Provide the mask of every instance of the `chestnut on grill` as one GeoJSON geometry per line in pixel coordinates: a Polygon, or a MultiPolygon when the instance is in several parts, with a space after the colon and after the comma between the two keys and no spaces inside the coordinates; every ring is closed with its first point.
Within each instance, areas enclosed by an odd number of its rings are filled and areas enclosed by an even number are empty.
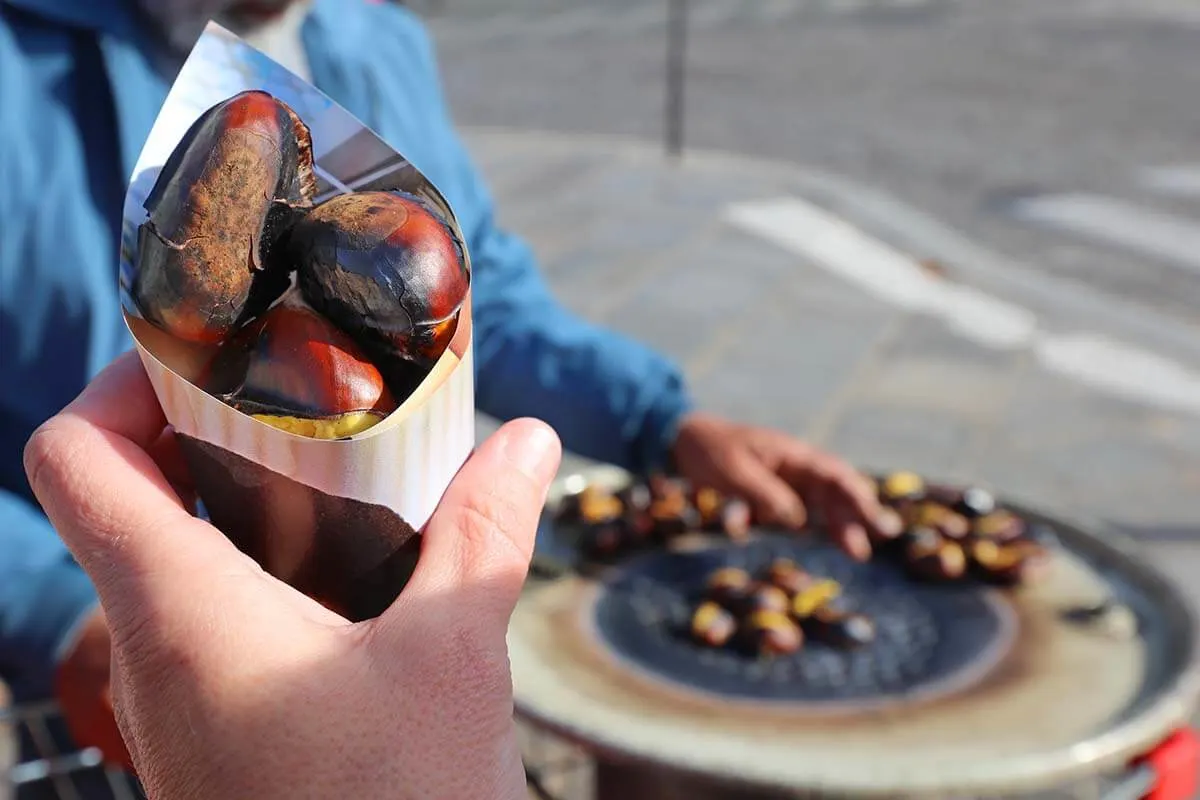
{"type": "Polygon", "coordinates": [[[576,499],[579,518],[585,523],[596,523],[614,520],[620,516],[624,510],[621,501],[615,496],[595,486],[589,486],[579,493],[576,499]]]}
{"type": "Polygon", "coordinates": [[[1002,543],[993,540],[981,539],[972,543],[970,553],[973,564],[986,580],[996,583],[1011,585],[1035,578],[1048,566],[1049,554],[1040,544],[1027,540],[1002,543]]]}
{"type": "Polygon", "coordinates": [[[709,576],[706,586],[706,593],[711,600],[727,607],[735,605],[750,591],[753,581],[749,573],[739,568],[727,567],[716,571],[709,576]]]}
{"type": "Polygon", "coordinates": [[[938,503],[925,501],[913,504],[906,508],[902,516],[904,520],[909,526],[933,528],[947,538],[959,539],[967,535],[970,529],[970,524],[966,518],[947,507],[938,503]]]}
{"type": "Polygon", "coordinates": [[[886,476],[880,485],[879,494],[882,501],[889,504],[920,499],[925,494],[925,482],[919,475],[910,471],[897,471],[886,476]]]}
{"type": "Polygon", "coordinates": [[[691,623],[692,634],[702,643],[711,647],[721,647],[730,641],[737,629],[737,621],[729,611],[714,602],[704,602],[694,612],[691,623]]]}
{"type": "Polygon", "coordinates": [[[286,299],[256,321],[240,330],[220,348],[202,381],[204,389],[236,409],[283,430],[315,438],[331,439],[352,436],[374,425],[397,407],[378,370],[363,354],[351,339],[312,310],[286,299]]]}
{"type": "Polygon", "coordinates": [[[876,628],[874,622],[863,614],[847,612],[830,607],[822,607],[804,620],[803,625],[812,638],[839,648],[849,648],[862,646],[871,643],[876,637],[876,628]]]}
{"type": "Polygon", "coordinates": [[[590,556],[598,558],[607,558],[615,555],[630,543],[629,532],[619,520],[608,520],[590,524],[584,530],[581,539],[581,549],[590,556]]]}
{"type": "Polygon", "coordinates": [[[238,326],[259,314],[288,288],[290,269],[277,259],[278,240],[301,209],[310,206],[316,191],[309,130],[290,107],[263,91],[245,91],[207,110],[187,132],[162,169],[144,204],[149,218],[139,226],[137,271],[131,287],[131,296],[145,320],[185,341],[213,345],[225,341],[238,326]]]}
{"type": "Polygon", "coordinates": [[[750,507],[746,502],[735,498],[727,498],[712,488],[703,488],[695,493],[695,507],[699,523],[703,529],[722,533],[736,540],[743,539],[749,531],[751,520],[750,507]]]}
{"type": "Polygon", "coordinates": [[[649,509],[652,501],[650,489],[645,483],[635,482],[618,491],[617,496],[628,511],[645,511],[649,509]]]}
{"type": "Polygon", "coordinates": [[[288,253],[296,263],[300,288],[307,303],[372,350],[428,368],[439,359],[452,338],[471,281],[462,244],[448,223],[421,198],[398,192],[363,192],[336,196],[313,209],[294,225],[288,238],[288,253]]]}
{"type": "Polygon", "coordinates": [[[789,606],[789,599],[787,594],[777,586],[769,583],[752,583],[740,597],[734,600],[732,610],[738,613],[747,614],[759,611],[770,611],[782,613],[787,613],[789,606]]]}
{"type": "Polygon", "coordinates": [[[954,509],[960,514],[969,519],[975,519],[990,514],[996,510],[996,502],[992,493],[985,489],[977,487],[972,487],[964,490],[954,509]]]}
{"type": "Polygon", "coordinates": [[[923,579],[933,581],[952,581],[961,578],[966,571],[967,563],[963,547],[958,542],[944,538],[937,532],[928,528],[917,528],[911,532],[905,555],[906,565],[911,573],[923,579]]]}
{"type": "Polygon", "coordinates": [[[827,579],[815,581],[795,595],[792,599],[790,607],[791,612],[797,619],[804,619],[814,614],[841,595],[841,587],[838,582],[827,579]]]}
{"type": "Polygon", "coordinates": [[[668,497],[653,501],[647,512],[654,522],[655,534],[664,537],[670,537],[682,534],[699,527],[699,519],[695,508],[689,504],[683,495],[675,497],[668,497]]]}
{"type": "Polygon", "coordinates": [[[989,539],[1002,542],[1014,540],[1023,536],[1026,530],[1026,523],[1018,516],[1006,510],[997,510],[973,520],[971,533],[978,538],[989,539]]]}
{"type": "Polygon", "coordinates": [[[752,613],[742,629],[743,633],[741,638],[745,647],[761,656],[787,655],[798,651],[803,644],[804,637],[800,627],[785,614],[779,612],[763,610],[752,613]]]}

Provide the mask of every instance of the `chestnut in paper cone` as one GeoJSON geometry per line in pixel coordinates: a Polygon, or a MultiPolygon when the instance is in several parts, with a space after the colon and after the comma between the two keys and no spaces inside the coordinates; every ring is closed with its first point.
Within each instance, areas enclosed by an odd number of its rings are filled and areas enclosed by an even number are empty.
{"type": "Polygon", "coordinates": [[[448,224],[421,199],[398,192],[364,192],[337,196],[317,206],[295,225],[289,236],[289,253],[296,264],[301,292],[310,305],[372,351],[428,368],[441,356],[452,337],[470,284],[462,245],[448,224]]]}
{"type": "Polygon", "coordinates": [[[289,297],[259,319],[242,329],[220,349],[205,380],[205,389],[237,409],[278,428],[309,437],[331,439],[354,435],[376,424],[397,407],[380,373],[351,338],[322,317],[289,297]]]}
{"type": "Polygon", "coordinates": [[[169,333],[186,341],[213,345],[226,339],[237,327],[263,310],[287,288],[289,267],[274,264],[276,242],[302,208],[310,206],[316,190],[309,130],[290,107],[263,91],[245,91],[209,109],[194,123],[166,163],[144,205],[150,216],[139,228],[137,273],[132,286],[133,299],[144,318],[169,333]]]}

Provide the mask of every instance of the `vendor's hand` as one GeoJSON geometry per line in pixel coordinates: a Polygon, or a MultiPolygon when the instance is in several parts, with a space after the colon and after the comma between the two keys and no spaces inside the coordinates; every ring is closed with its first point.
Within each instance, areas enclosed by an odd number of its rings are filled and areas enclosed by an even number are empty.
{"type": "Polygon", "coordinates": [[[137,359],[125,357],[99,377],[70,407],[38,429],[25,451],[30,482],[52,522],[94,582],[112,633],[113,697],[119,726],[151,798],[437,797],[487,800],[524,797],[525,781],[514,725],[505,631],[529,565],[538,515],[559,460],[560,444],[547,426],[529,420],[510,423],[478,448],[454,480],[424,532],[420,563],[402,595],[379,619],[353,624],[268,575],[211,526],[189,514],[148,451],[164,429],[166,421],[137,359]]]}
{"type": "Polygon", "coordinates": [[[102,611],[97,607],[80,623],[58,665],[55,675],[55,695],[74,743],[81,747],[94,747],[100,751],[106,763],[130,770],[133,765],[115,720],[110,682],[111,637],[102,611]]]}
{"type": "Polygon", "coordinates": [[[678,473],[695,484],[707,486],[744,498],[751,504],[757,522],[799,530],[811,516],[824,523],[837,543],[851,556],[864,561],[871,553],[869,532],[886,539],[899,533],[900,521],[895,515],[881,508],[867,478],[840,459],[776,430],[734,423],[710,414],[696,412],[684,417],[671,453],[678,473]]]}

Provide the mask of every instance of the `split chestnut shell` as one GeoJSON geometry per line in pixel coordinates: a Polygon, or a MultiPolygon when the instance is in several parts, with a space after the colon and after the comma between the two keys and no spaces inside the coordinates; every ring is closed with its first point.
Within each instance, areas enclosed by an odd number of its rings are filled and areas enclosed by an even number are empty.
{"type": "Polygon", "coordinates": [[[388,358],[395,356],[424,367],[432,365],[443,353],[455,331],[459,312],[468,292],[470,277],[461,242],[446,221],[419,198],[398,192],[364,192],[337,196],[317,206],[295,225],[290,234],[289,252],[297,269],[301,292],[308,303],[364,345],[388,358]]]}
{"type": "Polygon", "coordinates": [[[287,288],[289,268],[273,269],[273,252],[280,234],[287,230],[298,209],[310,206],[316,191],[309,130],[290,107],[263,91],[245,91],[209,109],[193,124],[162,169],[144,205],[150,216],[139,228],[137,273],[132,286],[133,299],[144,318],[169,333],[186,341],[209,344],[222,342],[241,324],[263,310],[287,288]]]}
{"type": "Polygon", "coordinates": [[[397,407],[380,373],[348,336],[317,314],[301,304],[286,299],[257,320],[243,328],[219,350],[205,381],[205,389],[235,408],[283,430],[315,438],[338,438],[353,435],[374,425],[397,407]]]}

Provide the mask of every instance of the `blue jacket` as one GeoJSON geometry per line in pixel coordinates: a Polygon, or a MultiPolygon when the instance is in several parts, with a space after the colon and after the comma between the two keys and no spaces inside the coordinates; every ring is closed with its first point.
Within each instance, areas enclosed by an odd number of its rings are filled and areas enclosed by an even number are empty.
{"type": "MultiPolygon", "coordinates": [[[[67,404],[102,367],[130,346],[117,298],[118,227],[127,179],[169,87],[150,62],[147,33],[128,3],[117,0],[0,0],[0,675],[20,697],[46,696],[57,654],[76,623],[95,603],[94,592],[31,497],[22,467],[22,447],[37,425],[67,404]]],[[[525,243],[495,226],[492,199],[454,130],[440,88],[432,44],[416,17],[393,4],[350,0],[318,0],[302,31],[314,83],[408,157],[442,191],[458,215],[473,258],[478,409],[495,417],[536,416],[554,425],[569,450],[636,470],[660,464],[689,401],[678,369],[651,349],[574,317],[552,298],[525,243]]]]}

